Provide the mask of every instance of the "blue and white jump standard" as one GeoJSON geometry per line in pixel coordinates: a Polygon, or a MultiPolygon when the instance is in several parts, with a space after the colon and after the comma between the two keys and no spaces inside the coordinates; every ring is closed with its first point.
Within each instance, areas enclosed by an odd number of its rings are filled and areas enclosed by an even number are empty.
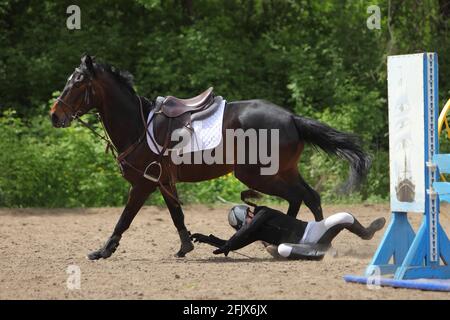
{"type": "Polygon", "coordinates": [[[439,98],[438,93],[438,58],[435,52],[388,57],[388,82],[390,169],[390,201],[392,214],[390,223],[370,264],[366,269],[364,277],[347,275],[343,278],[348,282],[366,283],[376,283],[382,286],[388,286],[429,290],[450,291],[450,242],[439,222],[440,201],[450,202],[450,182],[438,182],[440,173],[450,173],[450,154],[439,154],[438,127],[439,98]],[[422,223],[416,234],[407,219],[408,214],[423,214],[422,223]]]}

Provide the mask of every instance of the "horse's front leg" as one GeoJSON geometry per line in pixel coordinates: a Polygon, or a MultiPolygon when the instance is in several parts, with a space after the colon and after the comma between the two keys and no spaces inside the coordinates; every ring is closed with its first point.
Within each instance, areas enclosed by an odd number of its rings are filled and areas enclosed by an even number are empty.
{"type": "Polygon", "coordinates": [[[149,185],[135,185],[131,187],[127,203],[112,234],[103,247],[87,255],[90,260],[97,260],[101,258],[105,259],[111,256],[116,251],[123,233],[128,229],[134,218],[145,202],[151,192],[155,191],[157,186],[149,185]]]}
{"type": "MultiPolygon", "coordinates": [[[[177,257],[185,257],[186,254],[194,249],[194,246],[190,238],[190,234],[185,225],[184,220],[184,214],[181,207],[170,195],[166,194],[163,189],[160,188],[161,194],[162,194],[169,211],[174,224],[178,232],[181,242],[181,246],[179,250],[175,255],[177,257]]],[[[172,196],[177,196],[176,189],[174,185],[172,188],[174,195],[172,196]]]]}

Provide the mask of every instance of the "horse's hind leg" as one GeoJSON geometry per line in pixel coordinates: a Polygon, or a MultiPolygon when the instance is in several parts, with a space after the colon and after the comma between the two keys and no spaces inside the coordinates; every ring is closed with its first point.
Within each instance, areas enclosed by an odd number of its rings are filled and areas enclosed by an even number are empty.
{"type": "Polygon", "coordinates": [[[287,213],[289,216],[296,217],[299,211],[302,201],[303,201],[313,214],[316,221],[319,221],[323,219],[323,213],[322,211],[320,195],[313,189],[307,184],[295,168],[295,170],[291,170],[281,174],[280,176],[286,185],[287,192],[281,197],[285,199],[289,202],[289,208],[287,213]]]}
{"type": "Polygon", "coordinates": [[[306,191],[303,195],[303,198],[306,206],[310,209],[314,216],[316,221],[319,221],[323,220],[323,211],[321,205],[321,199],[319,193],[307,184],[301,176],[302,175],[298,174],[299,181],[302,186],[306,191]]]}
{"type": "MultiPolygon", "coordinates": [[[[257,170],[249,170],[249,168],[243,167],[237,167],[235,170],[235,177],[248,187],[255,190],[265,194],[279,197],[284,199],[289,202],[288,198],[289,190],[289,185],[278,175],[259,175],[257,170]]],[[[297,202],[298,202],[297,213],[302,201],[302,197],[298,197],[297,202]]]]}
{"type": "Polygon", "coordinates": [[[276,196],[285,199],[290,204],[287,212],[288,216],[297,217],[302,202],[305,202],[306,206],[310,209],[314,216],[316,221],[322,220],[323,216],[319,194],[308,185],[299,174],[296,168],[271,176],[263,176],[256,174],[250,172],[252,171],[236,169],[235,174],[236,178],[252,189],[270,195],[276,196]]]}

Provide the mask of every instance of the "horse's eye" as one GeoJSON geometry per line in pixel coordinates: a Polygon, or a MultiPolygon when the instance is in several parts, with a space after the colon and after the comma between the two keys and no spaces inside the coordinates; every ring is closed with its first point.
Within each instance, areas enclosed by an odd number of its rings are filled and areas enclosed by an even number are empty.
{"type": "Polygon", "coordinates": [[[78,74],[75,79],[77,83],[78,82],[81,82],[83,80],[84,76],[83,74],[78,74]]]}

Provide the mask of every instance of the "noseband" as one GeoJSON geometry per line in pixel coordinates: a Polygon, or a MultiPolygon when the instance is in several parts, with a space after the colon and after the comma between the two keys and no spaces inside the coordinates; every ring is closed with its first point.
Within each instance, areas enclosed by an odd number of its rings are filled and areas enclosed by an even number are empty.
{"type": "MultiPolygon", "coordinates": [[[[69,109],[72,113],[72,119],[76,119],[78,120],[80,116],[84,114],[82,109],[80,105],[77,109],[72,105],[67,103],[59,96],[56,100],[64,105],[69,108],[69,109]]],[[[95,95],[95,91],[92,85],[91,81],[89,81],[89,85],[88,83],[86,90],[84,92],[84,97],[83,101],[86,108],[89,106],[90,102],[90,97],[95,95]]],[[[73,87],[69,90],[68,94],[70,93],[73,88],[73,87]]]]}

